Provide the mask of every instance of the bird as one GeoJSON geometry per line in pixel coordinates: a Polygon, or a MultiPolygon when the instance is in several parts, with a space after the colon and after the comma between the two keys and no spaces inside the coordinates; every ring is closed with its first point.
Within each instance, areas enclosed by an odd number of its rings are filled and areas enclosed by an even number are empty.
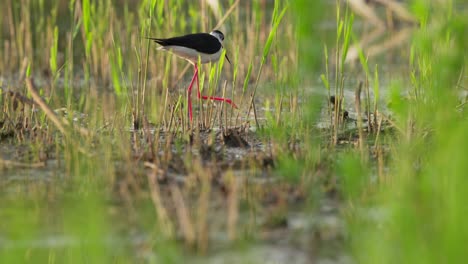
{"type": "MultiPolygon", "coordinates": [[[[221,101],[229,104],[234,108],[238,108],[231,99],[220,97],[201,95],[198,74],[198,60],[202,64],[213,62],[217,62],[221,57],[223,49],[224,34],[218,30],[214,30],[209,33],[195,33],[169,38],[154,38],[150,37],[146,39],[152,40],[161,46],[157,50],[168,51],[186,60],[194,66],[194,74],[187,90],[188,112],[191,123],[192,121],[192,114],[191,91],[196,78],[198,87],[197,96],[199,99],[221,101]]],[[[225,55],[227,61],[231,63],[226,53],[225,55]]]]}

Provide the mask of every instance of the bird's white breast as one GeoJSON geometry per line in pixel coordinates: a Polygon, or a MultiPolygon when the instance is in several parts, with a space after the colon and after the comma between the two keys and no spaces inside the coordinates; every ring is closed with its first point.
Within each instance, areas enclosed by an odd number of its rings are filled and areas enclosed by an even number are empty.
{"type": "Polygon", "coordinates": [[[221,55],[222,51],[222,49],[218,50],[215,54],[210,54],[198,52],[196,50],[180,46],[172,46],[171,45],[167,46],[159,47],[159,49],[164,50],[166,50],[175,54],[176,55],[189,61],[190,63],[195,64],[198,62],[200,56],[200,60],[202,64],[210,62],[214,62],[218,61],[221,55]]]}

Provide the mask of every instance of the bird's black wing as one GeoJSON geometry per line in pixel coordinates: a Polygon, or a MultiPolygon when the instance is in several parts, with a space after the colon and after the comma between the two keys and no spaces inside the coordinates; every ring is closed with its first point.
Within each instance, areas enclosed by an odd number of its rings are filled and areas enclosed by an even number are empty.
{"type": "Polygon", "coordinates": [[[199,52],[210,54],[214,54],[221,49],[221,44],[217,38],[207,33],[198,33],[194,34],[190,34],[182,36],[164,39],[154,38],[148,38],[163,46],[181,46],[193,49],[199,52]]]}

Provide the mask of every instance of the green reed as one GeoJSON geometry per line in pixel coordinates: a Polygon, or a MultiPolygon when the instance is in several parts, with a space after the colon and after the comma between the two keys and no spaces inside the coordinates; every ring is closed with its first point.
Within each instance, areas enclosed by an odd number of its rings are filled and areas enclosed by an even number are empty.
{"type": "MultiPolygon", "coordinates": [[[[400,261],[418,263],[461,262],[464,255],[463,245],[468,237],[467,226],[463,224],[465,216],[465,206],[460,202],[466,199],[466,194],[458,189],[466,183],[466,163],[460,158],[466,155],[466,137],[463,136],[468,128],[464,114],[466,110],[457,113],[456,106],[460,104],[458,94],[466,82],[460,75],[466,74],[465,66],[467,59],[463,52],[467,41],[465,31],[467,27],[466,11],[456,9],[455,5],[413,1],[414,12],[420,22],[420,28],[415,29],[415,36],[411,43],[410,64],[410,71],[391,82],[390,107],[394,118],[393,122],[396,136],[383,138],[392,149],[388,155],[387,171],[374,184],[372,178],[374,173],[365,168],[369,165],[349,156],[340,165],[345,184],[343,186],[353,206],[347,210],[351,230],[350,243],[357,261],[361,263],[391,263],[400,261]]],[[[378,97],[378,77],[376,68],[374,79],[374,96],[378,97]]]]}

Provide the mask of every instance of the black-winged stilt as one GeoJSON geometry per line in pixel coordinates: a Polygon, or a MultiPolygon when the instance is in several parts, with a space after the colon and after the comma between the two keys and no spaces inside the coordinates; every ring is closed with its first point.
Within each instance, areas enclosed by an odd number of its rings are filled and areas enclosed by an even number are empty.
{"type": "MultiPolygon", "coordinates": [[[[164,39],[158,38],[147,38],[152,40],[162,46],[158,49],[169,51],[180,57],[185,59],[191,63],[194,67],[194,74],[188,88],[188,105],[190,121],[192,121],[192,113],[191,90],[196,78],[197,81],[197,97],[200,99],[220,101],[225,102],[236,108],[238,107],[233,103],[231,99],[221,97],[209,96],[202,96],[200,92],[197,63],[199,59],[202,64],[210,62],[214,62],[218,61],[222,53],[223,47],[224,34],[220,30],[215,30],[209,33],[198,33],[164,39]]],[[[226,60],[230,63],[229,59],[226,54],[226,60]]]]}

